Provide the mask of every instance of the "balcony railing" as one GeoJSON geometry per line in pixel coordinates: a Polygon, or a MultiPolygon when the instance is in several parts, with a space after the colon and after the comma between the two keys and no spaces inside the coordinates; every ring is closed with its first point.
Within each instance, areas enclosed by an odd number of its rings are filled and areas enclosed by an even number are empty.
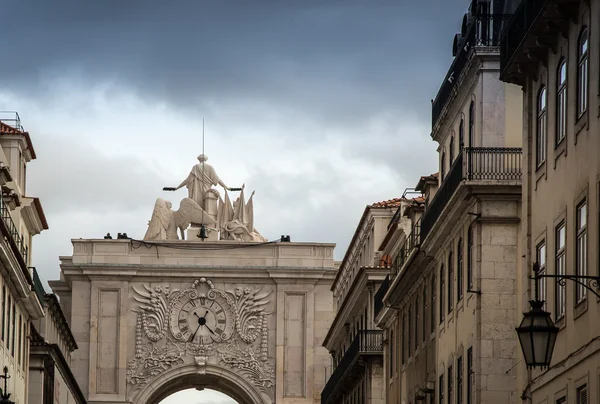
{"type": "Polygon", "coordinates": [[[17,250],[21,256],[23,260],[25,267],[27,266],[28,248],[25,242],[25,238],[21,236],[10,214],[9,207],[5,203],[0,195],[0,216],[4,225],[4,226],[12,239],[17,250]]]}
{"type": "Polygon", "coordinates": [[[360,330],[355,337],[330,377],[321,394],[321,403],[339,403],[339,400],[335,401],[337,387],[341,388],[347,374],[357,362],[359,357],[363,355],[383,355],[383,330],[360,330]]]}
{"type": "Polygon", "coordinates": [[[462,37],[457,37],[458,41],[455,44],[455,57],[443,82],[432,104],[432,126],[435,126],[442,111],[459,80],[461,74],[468,61],[471,50],[476,47],[485,47],[498,46],[500,42],[500,35],[504,23],[510,19],[512,15],[496,14],[489,15],[477,15],[467,28],[466,36],[462,37]]]}
{"type": "Polygon", "coordinates": [[[421,217],[413,224],[412,228],[411,233],[407,236],[402,245],[391,268],[391,275],[392,279],[396,276],[404,264],[406,260],[410,255],[415,247],[418,247],[420,244],[421,222],[421,217]]]}
{"type": "Polygon", "coordinates": [[[33,275],[33,289],[35,292],[41,305],[43,306],[44,304],[44,297],[46,293],[43,285],[35,267],[32,267],[33,275]]]}
{"type": "Polygon", "coordinates": [[[519,181],[522,176],[521,162],[522,154],[522,148],[476,148],[464,148],[463,152],[459,154],[439,188],[421,218],[420,239],[421,243],[425,240],[435,223],[463,180],[474,181],[494,181],[494,185],[499,181],[519,181]]]}
{"type": "Polygon", "coordinates": [[[387,292],[389,288],[390,284],[390,279],[389,274],[380,286],[376,293],[374,297],[374,312],[375,318],[384,307],[383,298],[387,292]]]}
{"type": "Polygon", "coordinates": [[[534,23],[540,14],[552,0],[523,0],[515,12],[512,18],[503,31],[500,43],[500,65],[501,77],[504,78],[507,68],[512,63],[513,59],[534,23]]]}

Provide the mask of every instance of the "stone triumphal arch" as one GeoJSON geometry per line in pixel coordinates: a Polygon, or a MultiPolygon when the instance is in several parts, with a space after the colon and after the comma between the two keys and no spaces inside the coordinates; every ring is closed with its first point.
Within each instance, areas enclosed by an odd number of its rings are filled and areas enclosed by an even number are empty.
{"type": "Polygon", "coordinates": [[[53,291],[58,294],[79,348],[73,355],[72,369],[89,402],[152,404],[177,391],[191,387],[215,389],[224,392],[243,404],[319,402],[330,355],[321,345],[333,316],[331,285],[334,277],[333,244],[301,243],[282,241],[268,242],[254,227],[252,197],[246,202],[243,188],[227,188],[206,162],[206,156],[199,156],[200,162],[178,188],[188,187],[188,197],[181,201],[179,211],[171,210],[172,204],[161,198],[157,199],[144,239],[127,238],[73,239],[73,255],[61,257],[61,280],[49,282],[53,291]],[[231,204],[228,192],[240,192],[239,197],[231,204]],[[223,196],[213,186],[218,184],[225,189],[223,196]]]}

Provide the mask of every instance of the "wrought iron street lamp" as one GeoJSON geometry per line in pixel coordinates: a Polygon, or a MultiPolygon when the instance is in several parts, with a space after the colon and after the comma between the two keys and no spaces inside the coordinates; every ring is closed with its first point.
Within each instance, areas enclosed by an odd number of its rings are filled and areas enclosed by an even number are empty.
{"type": "Polygon", "coordinates": [[[5,366],[3,370],[4,375],[0,375],[0,378],[4,378],[4,389],[0,388],[0,404],[15,404],[14,402],[10,400],[10,393],[7,393],[7,381],[10,377],[8,374],[8,367],[5,366]]]}
{"type": "Polygon", "coordinates": [[[552,321],[550,313],[543,310],[544,301],[539,299],[539,280],[545,278],[554,278],[559,285],[564,286],[567,280],[571,280],[584,287],[600,298],[600,277],[572,275],[548,275],[540,273],[539,264],[535,263],[533,266],[534,275],[529,278],[534,280],[535,299],[530,301],[531,311],[524,313],[524,317],[520,325],[516,329],[527,367],[532,368],[539,367],[543,369],[549,367],[557,335],[559,330],[552,321]]]}

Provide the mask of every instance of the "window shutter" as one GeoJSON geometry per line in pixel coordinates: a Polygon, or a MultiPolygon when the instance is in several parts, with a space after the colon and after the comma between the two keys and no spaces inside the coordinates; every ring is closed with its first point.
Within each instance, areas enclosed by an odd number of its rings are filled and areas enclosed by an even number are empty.
{"type": "Polygon", "coordinates": [[[588,394],[587,385],[585,385],[577,389],[577,404],[588,404],[588,394]]]}

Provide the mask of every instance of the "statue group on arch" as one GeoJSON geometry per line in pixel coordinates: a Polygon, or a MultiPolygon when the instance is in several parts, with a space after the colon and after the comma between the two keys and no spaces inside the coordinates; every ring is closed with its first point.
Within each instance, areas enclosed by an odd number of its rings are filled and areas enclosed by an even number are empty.
{"type": "Polygon", "coordinates": [[[247,202],[244,195],[244,185],[240,188],[230,188],[221,180],[212,166],[206,162],[208,157],[202,154],[198,157],[199,163],[193,166],[187,178],[177,187],[167,187],[163,190],[173,191],[186,187],[188,191],[188,197],[182,199],[178,210],[172,210],[172,203],[161,198],[157,198],[144,240],[176,240],[180,238],[185,241],[185,231],[188,230],[188,239],[193,239],[203,225],[209,240],[262,241],[267,241],[254,227],[253,191],[247,202]],[[239,196],[232,204],[228,192],[241,191],[239,196]],[[218,190],[214,188],[217,184],[224,188],[224,197],[222,198],[218,190]]]}

